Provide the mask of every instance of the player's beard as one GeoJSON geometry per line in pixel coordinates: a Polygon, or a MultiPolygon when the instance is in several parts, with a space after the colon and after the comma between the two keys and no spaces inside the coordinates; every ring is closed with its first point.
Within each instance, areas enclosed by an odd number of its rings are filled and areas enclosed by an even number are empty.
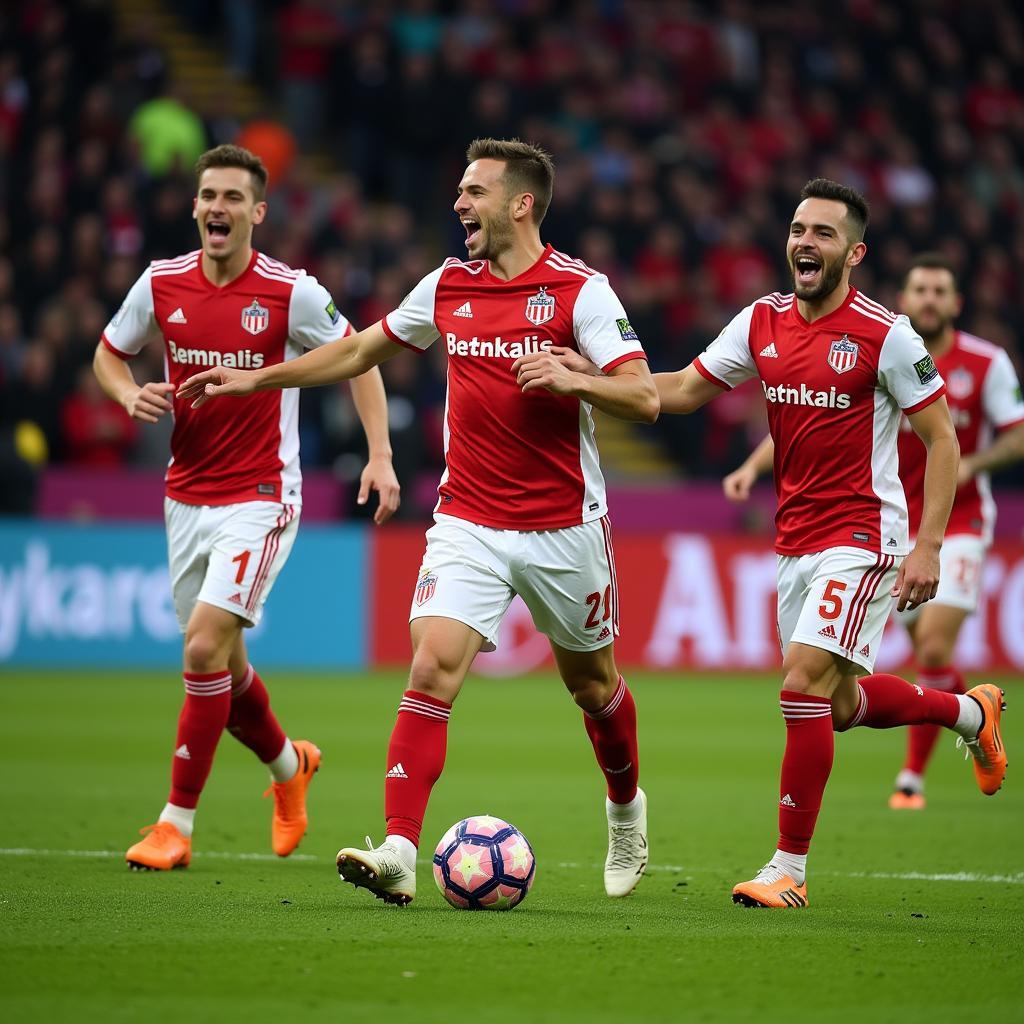
{"type": "Polygon", "coordinates": [[[797,298],[803,301],[812,301],[823,298],[836,289],[841,281],[846,258],[848,250],[832,262],[823,260],[818,283],[811,287],[803,287],[796,281],[796,273],[795,260],[791,259],[790,267],[794,282],[794,290],[797,298]]]}
{"type": "Polygon", "coordinates": [[[932,326],[928,327],[918,319],[914,317],[909,317],[912,327],[926,343],[937,341],[949,328],[953,320],[953,316],[946,316],[936,313],[932,322],[932,326]]]}
{"type": "Polygon", "coordinates": [[[472,257],[476,259],[482,259],[490,261],[496,261],[515,244],[515,235],[510,217],[506,216],[496,217],[486,226],[484,245],[478,254],[472,257]]]}

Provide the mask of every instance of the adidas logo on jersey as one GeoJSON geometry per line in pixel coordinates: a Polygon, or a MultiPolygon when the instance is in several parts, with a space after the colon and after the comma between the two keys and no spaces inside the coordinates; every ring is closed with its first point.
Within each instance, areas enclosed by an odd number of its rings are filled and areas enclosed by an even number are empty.
{"type": "Polygon", "coordinates": [[[167,322],[177,324],[187,324],[187,319],[181,307],[179,307],[167,317],[167,322]]]}
{"type": "Polygon", "coordinates": [[[386,778],[408,778],[408,776],[404,769],[404,767],[401,762],[399,762],[390,768],[386,774],[386,778]]]}
{"type": "Polygon", "coordinates": [[[451,314],[456,317],[468,318],[472,318],[473,314],[470,302],[468,300],[451,314]]]}
{"type": "Polygon", "coordinates": [[[828,639],[834,640],[838,639],[836,632],[833,626],[830,624],[819,630],[819,635],[828,639]]]}
{"type": "Polygon", "coordinates": [[[774,342],[769,343],[759,354],[761,357],[770,358],[780,358],[774,342]]]}
{"type": "Polygon", "coordinates": [[[780,806],[784,806],[790,808],[796,808],[797,804],[787,792],[780,800],[780,806]]]}
{"type": "Polygon", "coordinates": [[[186,744],[182,744],[175,752],[174,757],[186,760],[190,760],[191,756],[188,748],[186,744]]]}

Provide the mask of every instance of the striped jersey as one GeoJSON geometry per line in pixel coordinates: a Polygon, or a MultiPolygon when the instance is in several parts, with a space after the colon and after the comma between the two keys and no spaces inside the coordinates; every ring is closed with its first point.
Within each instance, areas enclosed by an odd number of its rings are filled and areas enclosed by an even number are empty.
{"type": "Polygon", "coordinates": [[[547,245],[535,264],[509,282],[491,274],[487,262],[450,259],[419,282],[398,308],[383,319],[383,329],[392,340],[422,353],[441,337],[447,352],[448,387],[444,423],[445,464],[436,511],[488,527],[524,531],[564,528],[601,518],[607,510],[590,405],[570,396],[558,396],[542,389],[523,394],[511,369],[515,359],[558,345],[577,350],[606,372],[629,360],[647,357],[606,277],[547,245]]]}
{"type": "Polygon", "coordinates": [[[784,555],[804,555],[842,546],[860,547],[883,554],[904,555],[909,549],[907,504],[898,471],[897,441],[901,414],[917,412],[944,395],[946,385],[906,316],[897,316],[851,287],[845,300],[834,312],[809,324],[802,316],[793,295],[771,294],[746,307],[692,364],[704,377],[727,390],[752,377],[760,377],[775,449],[774,474],[778,498],[776,551],[784,555]]]}
{"type": "MultiPolygon", "coordinates": [[[[102,343],[120,358],[129,359],[151,341],[163,339],[166,379],[176,386],[201,369],[221,365],[251,370],[298,357],[304,349],[316,347],[353,332],[350,324],[338,311],[328,292],[312,277],[255,251],[248,267],[237,279],[220,288],[211,283],[201,269],[201,249],[174,259],[153,261],[132,287],[124,303],[103,332],[102,343]]],[[[169,498],[191,505],[224,505],[260,499],[292,505],[301,503],[298,426],[298,389],[260,391],[242,401],[227,398],[192,409],[189,402],[173,401],[174,425],[165,487],[169,498]]]]}

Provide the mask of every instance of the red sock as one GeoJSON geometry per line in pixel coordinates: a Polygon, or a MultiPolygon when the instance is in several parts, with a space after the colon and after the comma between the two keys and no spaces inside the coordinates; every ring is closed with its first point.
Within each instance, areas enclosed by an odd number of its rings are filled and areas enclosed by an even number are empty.
{"type": "Polygon", "coordinates": [[[202,674],[184,672],[185,700],[179,719],[175,752],[172,762],[172,778],[169,802],[179,807],[195,809],[210,771],[218,741],[226,725],[230,711],[231,678],[228,669],[218,672],[202,674]]]}
{"type": "MultiPolygon", "coordinates": [[[[918,775],[924,774],[942,727],[931,723],[911,725],[908,730],[908,740],[907,753],[904,768],[918,775]]],[[[916,680],[917,684],[924,688],[929,688],[949,693],[960,694],[966,693],[966,684],[962,675],[952,666],[940,668],[919,669],[916,680]]]]}
{"type": "Polygon", "coordinates": [[[636,797],[638,778],[638,752],[636,708],[630,691],[620,675],[614,695],[604,709],[592,714],[584,712],[584,724],[593,746],[598,763],[606,776],[608,797],[614,803],[628,803],[636,797]]]}
{"type": "Polygon", "coordinates": [[[287,738],[271,708],[267,689],[253,667],[249,665],[243,678],[232,686],[230,712],[226,729],[244,745],[254,752],[264,764],[268,763],[276,758],[284,748],[287,738]]]}
{"type": "Polygon", "coordinates": [[[779,816],[779,851],[796,854],[807,854],[824,791],[833,764],[834,742],[830,699],[782,689],[780,702],[786,726],[786,744],[781,773],[779,816]]]}
{"type": "Polygon", "coordinates": [[[446,752],[447,727],[452,705],[423,693],[407,689],[400,703],[397,719],[390,739],[385,784],[385,813],[388,835],[402,835],[418,847],[424,813],[432,789],[443,769],[446,752]]]}
{"type": "Polygon", "coordinates": [[[931,723],[952,729],[960,714],[960,704],[955,694],[915,685],[892,674],[878,673],[859,679],[860,699],[855,715],[838,732],[858,726],[883,729],[906,725],[931,723]]]}

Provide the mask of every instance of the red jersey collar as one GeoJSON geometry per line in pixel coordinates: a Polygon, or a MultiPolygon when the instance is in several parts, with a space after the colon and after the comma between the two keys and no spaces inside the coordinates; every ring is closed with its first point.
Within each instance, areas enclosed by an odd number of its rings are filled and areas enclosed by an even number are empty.
{"type": "Polygon", "coordinates": [[[499,284],[509,284],[525,280],[531,275],[535,273],[540,266],[546,261],[553,251],[552,244],[546,244],[540,256],[536,262],[524,271],[512,278],[507,280],[499,278],[490,271],[490,261],[484,261],[484,268],[483,275],[490,281],[499,284]]]}
{"type": "Polygon", "coordinates": [[[857,289],[850,284],[848,293],[843,302],[834,310],[830,313],[810,323],[803,317],[799,310],[798,300],[795,294],[792,308],[795,318],[804,326],[815,328],[827,323],[845,311],[858,293],[857,289]]]}
{"type": "Polygon", "coordinates": [[[207,288],[216,292],[223,292],[235,288],[251,274],[256,261],[259,255],[258,251],[254,248],[249,263],[239,276],[223,286],[219,286],[210,281],[203,270],[202,258],[202,250],[197,264],[196,271],[202,284],[207,288]]]}

